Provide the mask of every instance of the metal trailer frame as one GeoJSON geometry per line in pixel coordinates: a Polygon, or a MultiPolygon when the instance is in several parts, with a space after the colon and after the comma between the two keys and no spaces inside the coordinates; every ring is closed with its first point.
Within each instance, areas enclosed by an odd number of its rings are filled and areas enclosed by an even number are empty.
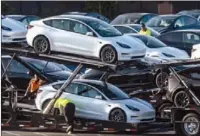
{"type": "MultiPolygon", "coordinates": [[[[56,99],[62,94],[62,89],[68,86],[74,78],[76,74],[80,71],[83,66],[90,68],[91,68],[100,70],[108,72],[104,76],[108,75],[110,71],[111,72],[124,67],[132,65],[136,65],[135,63],[127,65],[125,64],[109,64],[99,61],[100,60],[85,59],[74,56],[67,55],[53,54],[49,55],[43,54],[38,54],[36,53],[32,50],[23,49],[19,48],[8,48],[2,47],[2,53],[10,54],[11,55],[16,54],[13,56],[23,56],[38,59],[38,58],[49,61],[54,61],[58,63],[67,64],[79,64],[77,68],[75,69],[73,73],[59,90],[52,101],[48,104],[47,108],[45,109],[43,113],[35,111],[19,110],[18,105],[17,103],[14,103],[14,107],[8,107],[12,113],[8,122],[4,124],[2,124],[2,127],[6,126],[6,127],[10,126],[8,127],[20,128],[20,123],[17,123],[17,115],[21,113],[26,114],[28,114],[32,116],[31,124],[29,125],[22,124],[21,127],[36,126],[38,127],[38,125],[44,127],[45,125],[50,126],[46,124],[45,123],[44,119],[49,118],[54,120],[56,124],[53,124],[53,128],[58,128],[58,126],[66,127],[63,125],[59,124],[58,118],[62,118],[54,115],[49,115],[48,113],[56,99]]],[[[76,118],[85,124],[85,126],[81,128],[83,129],[92,130],[107,130],[128,131],[136,131],[139,129],[144,128],[148,128],[149,125],[154,126],[156,125],[153,123],[148,124],[148,123],[135,124],[125,123],[106,121],[98,120],[84,119],[80,119],[76,118]],[[86,127],[89,126],[88,128],[86,127]]],[[[200,63],[200,60],[194,61],[189,60],[189,61],[174,62],[170,63],[166,63],[158,65],[153,65],[152,69],[153,68],[158,68],[169,67],[169,65],[191,64],[200,63]]],[[[49,127],[47,128],[52,128],[52,125],[49,127]]],[[[164,124],[163,121],[162,124],[164,124]]]]}
{"type": "MultiPolygon", "coordinates": [[[[80,71],[83,66],[90,68],[101,70],[105,72],[105,76],[110,72],[111,72],[115,71],[118,67],[120,69],[127,65],[125,64],[116,65],[114,64],[109,64],[99,61],[100,60],[85,59],[73,56],[65,55],[53,54],[49,55],[43,54],[38,54],[31,50],[16,48],[6,48],[2,47],[2,53],[8,55],[13,55],[12,58],[9,63],[10,64],[13,59],[16,59],[20,61],[20,57],[18,56],[21,56],[38,59],[39,58],[43,60],[52,61],[56,61],[54,62],[65,64],[79,64],[77,67],[63,85],[57,92],[53,99],[49,103],[45,109],[42,113],[37,111],[26,110],[22,110],[19,108],[23,108],[16,100],[12,106],[7,107],[8,111],[11,113],[8,121],[2,125],[3,128],[7,127],[11,128],[30,127],[45,127],[58,129],[61,128],[65,128],[65,122],[59,122],[64,120],[65,119],[61,116],[48,114],[57,98],[59,98],[62,93],[64,88],[66,88],[80,71]],[[17,116],[23,113],[24,115],[28,115],[32,117],[30,122],[27,125],[27,122],[23,122],[17,121],[17,116]],[[48,121],[48,119],[53,120],[53,123],[49,124],[45,122],[46,118],[48,121]]],[[[148,123],[142,123],[136,124],[106,121],[89,119],[75,118],[76,122],[81,122],[81,125],[77,125],[80,123],[76,123],[76,126],[83,129],[87,130],[98,131],[107,130],[128,131],[137,131],[140,129],[149,127],[148,123]]],[[[27,67],[31,70],[35,70],[34,69],[26,64],[27,63],[22,62],[27,67]]],[[[10,99],[16,98],[17,96],[10,95],[10,99]]],[[[4,71],[3,76],[6,72],[8,67],[9,67],[8,65],[4,71]]],[[[15,88],[13,88],[9,91],[14,92],[15,88]]],[[[45,77],[41,76],[40,77],[44,79],[45,77]]],[[[8,104],[12,103],[10,100],[8,104]]],[[[36,70],[36,74],[38,74],[36,70]]]]}

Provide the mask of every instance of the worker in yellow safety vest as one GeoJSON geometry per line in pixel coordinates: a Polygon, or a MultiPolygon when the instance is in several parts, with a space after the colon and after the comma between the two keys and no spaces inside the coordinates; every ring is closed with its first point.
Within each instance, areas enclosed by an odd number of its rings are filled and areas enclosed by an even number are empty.
{"type": "Polygon", "coordinates": [[[141,24],[141,26],[142,24],[141,29],[139,33],[140,34],[144,35],[151,36],[151,31],[147,29],[144,23],[141,24]]]}
{"type": "Polygon", "coordinates": [[[59,111],[59,114],[64,116],[65,120],[66,120],[67,126],[66,132],[69,134],[73,131],[74,123],[75,107],[75,105],[68,100],[64,98],[58,98],[55,103],[53,109],[54,114],[58,114],[59,111]]]}

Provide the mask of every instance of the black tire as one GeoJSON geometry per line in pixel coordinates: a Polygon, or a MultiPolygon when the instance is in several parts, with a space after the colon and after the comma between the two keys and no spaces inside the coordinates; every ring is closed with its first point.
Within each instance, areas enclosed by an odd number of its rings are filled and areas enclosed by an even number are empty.
{"type": "Polygon", "coordinates": [[[50,52],[50,44],[48,39],[44,36],[36,36],[38,37],[34,38],[33,43],[33,47],[36,53],[49,54],[50,52]]]}
{"type": "Polygon", "coordinates": [[[109,115],[109,119],[110,121],[121,122],[126,122],[127,119],[126,116],[125,112],[121,109],[120,108],[116,108],[112,110],[109,115]]]}
{"type": "Polygon", "coordinates": [[[186,91],[182,90],[178,92],[177,92],[174,97],[174,100],[173,101],[176,107],[187,107],[190,103],[190,97],[186,91]]]}
{"type": "Polygon", "coordinates": [[[183,135],[188,136],[199,136],[200,134],[200,123],[188,123],[188,122],[192,121],[190,122],[200,122],[200,118],[199,115],[198,115],[194,113],[189,113],[187,114],[183,117],[182,122],[186,122],[186,123],[182,123],[181,126],[181,130],[183,134],[183,135]]]}
{"type": "Polygon", "coordinates": [[[168,83],[168,75],[169,77],[168,73],[164,72],[160,72],[156,75],[155,82],[157,87],[160,88],[166,87],[168,85],[167,81],[168,83]]]}
{"type": "Polygon", "coordinates": [[[108,63],[112,63],[112,64],[117,62],[117,52],[116,51],[112,46],[108,45],[104,47],[103,47],[100,53],[100,57],[102,61],[108,63]]]}
{"type": "Polygon", "coordinates": [[[158,109],[158,114],[160,118],[166,119],[170,119],[171,117],[171,113],[168,113],[163,110],[165,110],[172,109],[170,108],[174,105],[172,103],[168,102],[161,104],[158,109]]]}

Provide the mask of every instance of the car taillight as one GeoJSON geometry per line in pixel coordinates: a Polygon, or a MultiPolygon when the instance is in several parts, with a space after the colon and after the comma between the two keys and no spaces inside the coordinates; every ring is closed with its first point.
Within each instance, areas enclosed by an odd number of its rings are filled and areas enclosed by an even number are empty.
{"type": "Polygon", "coordinates": [[[42,91],[43,90],[38,90],[37,93],[41,93],[42,91]]]}
{"type": "Polygon", "coordinates": [[[30,29],[34,27],[35,26],[29,25],[28,24],[27,29],[30,29]]]}

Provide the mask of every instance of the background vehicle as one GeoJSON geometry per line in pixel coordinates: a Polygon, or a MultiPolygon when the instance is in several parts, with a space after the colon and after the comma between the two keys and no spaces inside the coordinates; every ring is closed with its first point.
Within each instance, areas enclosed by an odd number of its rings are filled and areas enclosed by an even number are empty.
{"type": "Polygon", "coordinates": [[[156,38],[150,36],[135,34],[131,34],[129,35],[137,38],[144,42],[144,43],[146,46],[146,54],[145,58],[148,59],[148,63],[160,63],[162,61],[169,61],[179,59],[189,59],[189,55],[184,51],[177,48],[171,47],[169,47],[161,41],[156,38]],[[150,62],[151,61],[153,62],[150,62]]]}
{"type": "Polygon", "coordinates": [[[194,59],[200,59],[200,44],[195,44],[197,45],[193,45],[192,48],[191,58],[194,59]]]}
{"type": "Polygon", "coordinates": [[[24,24],[22,24],[22,23],[12,19],[2,16],[1,17],[1,43],[18,43],[25,42],[26,40],[26,36],[27,30],[24,24]]]}
{"type": "Polygon", "coordinates": [[[200,30],[190,29],[186,29],[188,30],[182,30],[172,31],[161,35],[157,37],[160,40],[166,44],[166,45],[178,48],[184,50],[190,55],[191,55],[192,47],[195,43],[196,44],[200,43],[200,30]]]}
{"type": "Polygon", "coordinates": [[[92,17],[99,19],[108,23],[110,23],[110,20],[104,16],[98,13],[94,12],[84,13],[86,12],[68,12],[61,15],[80,15],[92,17]]]}
{"type": "Polygon", "coordinates": [[[123,24],[138,24],[145,23],[150,19],[155,16],[157,16],[157,14],[149,13],[124,13],[126,14],[122,14],[118,16],[112,21],[111,22],[112,25],[123,24]]]}
{"type": "Polygon", "coordinates": [[[184,29],[190,29],[194,28],[195,29],[199,29],[200,27],[199,23],[198,23],[197,19],[191,16],[185,15],[172,15],[168,14],[170,15],[162,15],[156,16],[149,20],[146,24],[148,26],[152,28],[161,33],[165,33],[173,30],[184,29]]]}
{"type": "Polygon", "coordinates": [[[31,27],[28,31],[27,36],[27,40],[28,44],[34,48],[37,53],[49,53],[50,51],[54,51],[68,53],[100,59],[104,62],[110,63],[114,63],[118,61],[129,61],[137,59],[144,57],[146,51],[144,46],[142,42],[136,38],[134,39],[126,35],[122,35],[119,31],[106,22],[90,17],[75,15],[71,16],[71,15],[58,16],[45,19],[37,21],[31,22],[31,27]]]}
{"type": "MultiPolygon", "coordinates": [[[[24,62],[33,67],[37,70],[43,75],[53,82],[61,80],[65,80],[70,76],[71,72],[69,71],[63,70],[64,67],[62,65],[52,62],[48,62],[46,61],[33,59],[29,58],[21,57],[24,62]]],[[[9,78],[14,85],[16,85],[17,88],[22,89],[26,89],[31,78],[32,78],[29,74],[30,70],[27,68],[21,63],[15,60],[12,60],[11,65],[8,67],[7,74],[9,77],[9,78]]],[[[2,56],[2,61],[5,67],[6,67],[11,59],[11,57],[9,56],[2,56]]]]}
{"type": "MultiPolygon", "coordinates": [[[[193,101],[190,94],[187,91],[187,90],[180,82],[175,76],[174,74],[171,74],[169,78],[168,85],[168,90],[166,95],[168,100],[169,100],[174,103],[176,107],[186,107],[190,104],[194,102],[193,101]]],[[[178,73],[183,81],[185,82],[196,96],[198,99],[200,96],[199,90],[200,88],[200,65],[189,65],[188,68],[185,69],[178,72],[178,73]]]]}
{"type": "Polygon", "coordinates": [[[195,17],[197,20],[200,15],[200,10],[196,9],[193,10],[184,10],[177,13],[179,15],[189,15],[195,17]]]}
{"type": "Polygon", "coordinates": [[[6,17],[11,18],[15,20],[19,21],[25,24],[25,25],[29,25],[31,21],[40,20],[41,18],[37,16],[33,15],[6,15],[6,17]]]}
{"type": "MultiPolygon", "coordinates": [[[[141,29],[141,25],[139,24],[128,24],[124,25],[112,25],[122,33],[124,34],[133,33],[138,33],[141,29]]],[[[151,36],[156,37],[160,35],[160,33],[149,27],[146,28],[149,29],[151,32],[151,36]]]]}
{"type": "MultiPolygon", "coordinates": [[[[129,98],[127,94],[126,94],[118,88],[108,83],[103,82],[94,80],[74,80],[64,92],[60,98],[65,98],[73,102],[76,106],[76,112],[75,116],[78,117],[91,119],[104,120],[109,120],[119,122],[135,123],[146,122],[153,122],[155,119],[155,112],[151,104],[150,104],[145,101],[135,98],[129,98]]],[[[40,87],[39,90],[40,90],[35,101],[36,103],[36,107],[41,111],[47,103],[55,94],[57,89],[58,89],[62,86],[63,82],[58,82],[49,85],[40,87]]]]}

